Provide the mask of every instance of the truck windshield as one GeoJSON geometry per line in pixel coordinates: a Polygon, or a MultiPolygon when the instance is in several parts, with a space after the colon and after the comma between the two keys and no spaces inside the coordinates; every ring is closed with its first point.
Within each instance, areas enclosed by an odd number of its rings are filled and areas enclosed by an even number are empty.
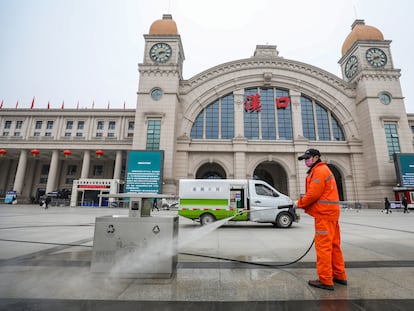
{"type": "Polygon", "coordinates": [[[270,188],[265,185],[261,184],[255,184],[255,190],[257,195],[270,196],[277,196],[277,194],[270,188]]]}

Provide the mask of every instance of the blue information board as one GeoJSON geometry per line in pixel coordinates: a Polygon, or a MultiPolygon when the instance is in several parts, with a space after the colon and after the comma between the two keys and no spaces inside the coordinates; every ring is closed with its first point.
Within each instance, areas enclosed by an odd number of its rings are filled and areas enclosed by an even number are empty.
{"type": "Polygon", "coordinates": [[[414,154],[402,153],[395,153],[394,156],[394,161],[396,170],[397,180],[401,187],[414,187],[414,154]]]}
{"type": "Polygon", "coordinates": [[[164,151],[130,151],[128,155],[127,172],[126,185],[125,192],[140,193],[162,193],[163,158],[164,156],[164,151]]]}

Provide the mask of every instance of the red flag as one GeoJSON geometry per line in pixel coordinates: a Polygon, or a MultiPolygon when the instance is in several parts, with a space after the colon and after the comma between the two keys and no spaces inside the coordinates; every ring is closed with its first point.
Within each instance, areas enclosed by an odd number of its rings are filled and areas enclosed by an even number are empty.
{"type": "Polygon", "coordinates": [[[0,109],[4,108],[3,107],[3,100],[2,100],[0,105],[0,109]]]}
{"type": "Polygon", "coordinates": [[[19,104],[17,100],[16,105],[16,109],[17,109],[19,104]]]}
{"type": "Polygon", "coordinates": [[[61,109],[64,109],[64,100],[62,103],[61,109]]]}
{"type": "Polygon", "coordinates": [[[34,97],[31,104],[30,109],[33,109],[34,107],[34,105],[35,97],[34,97]]]}
{"type": "Polygon", "coordinates": [[[50,109],[50,102],[48,102],[47,109],[50,109]]]}

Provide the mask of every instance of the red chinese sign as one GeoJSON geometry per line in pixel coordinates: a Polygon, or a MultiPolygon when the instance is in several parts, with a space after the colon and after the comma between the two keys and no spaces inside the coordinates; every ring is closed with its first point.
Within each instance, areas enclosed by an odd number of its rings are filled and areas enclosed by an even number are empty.
{"type": "MultiPolygon", "coordinates": [[[[256,93],[255,95],[250,95],[246,96],[245,105],[245,110],[248,111],[252,112],[254,111],[261,112],[260,94],[256,93]]],[[[290,99],[287,95],[283,97],[277,98],[275,100],[277,109],[283,109],[287,108],[290,103],[290,99]]]]}
{"type": "Polygon", "coordinates": [[[260,98],[260,94],[256,93],[255,95],[250,95],[246,96],[245,106],[245,110],[248,111],[252,112],[255,111],[260,112],[261,110],[260,98]]]}
{"type": "Polygon", "coordinates": [[[288,107],[286,106],[288,106],[290,102],[290,98],[286,96],[284,97],[276,98],[276,103],[277,109],[284,109],[288,107]]]}

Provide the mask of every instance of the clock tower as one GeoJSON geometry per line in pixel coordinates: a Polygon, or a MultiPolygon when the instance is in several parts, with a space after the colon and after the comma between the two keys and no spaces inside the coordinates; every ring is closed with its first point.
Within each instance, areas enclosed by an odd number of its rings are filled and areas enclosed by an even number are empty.
{"type": "Polygon", "coordinates": [[[354,104],[348,109],[353,110],[359,129],[359,133],[363,148],[362,163],[367,173],[365,182],[368,188],[372,191],[371,195],[373,200],[378,200],[385,193],[389,193],[390,189],[397,184],[392,154],[402,152],[412,152],[412,137],[409,127],[400,82],[400,70],[394,67],[390,46],[391,41],[385,40],[381,31],[374,27],[365,24],[363,20],[356,20],[352,26],[352,30],[345,40],[342,47],[342,57],[339,61],[344,79],[349,83],[350,87],[355,93],[354,104]]]}
{"type": "Polygon", "coordinates": [[[144,35],[145,45],[143,63],[138,64],[139,79],[133,143],[132,150],[139,150],[164,151],[163,176],[162,193],[176,193],[176,188],[173,177],[176,134],[176,124],[180,111],[180,99],[179,88],[183,70],[184,53],[180,36],[175,22],[170,14],[165,14],[162,19],[156,21],[150,26],[149,33],[144,35]]]}

